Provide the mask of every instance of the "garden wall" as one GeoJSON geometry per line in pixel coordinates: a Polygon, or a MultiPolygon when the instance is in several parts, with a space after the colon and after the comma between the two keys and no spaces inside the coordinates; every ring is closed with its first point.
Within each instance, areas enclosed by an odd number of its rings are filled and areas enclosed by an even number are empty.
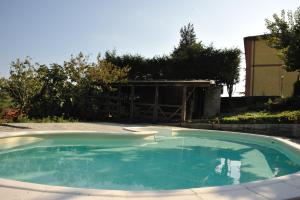
{"type": "Polygon", "coordinates": [[[222,97],[221,100],[221,113],[230,113],[239,112],[254,111],[258,111],[264,109],[265,109],[266,105],[265,104],[270,100],[268,99],[274,100],[274,99],[279,97],[275,96],[244,96],[242,97],[230,97],[232,98],[226,97],[222,97]]]}
{"type": "Polygon", "coordinates": [[[267,135],[278,136],[294,138],[300,139],[300,124],[217,124],[195,123],[182,123],[181,126],[189,128],[205,129],[220,130],[224,131],[243,132],[267,135]]]}

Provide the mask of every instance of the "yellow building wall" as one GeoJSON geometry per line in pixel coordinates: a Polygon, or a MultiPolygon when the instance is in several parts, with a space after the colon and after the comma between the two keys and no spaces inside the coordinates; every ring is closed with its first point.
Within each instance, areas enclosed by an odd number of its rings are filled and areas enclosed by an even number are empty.
{"type": "Polygon", "coordinates": [[[256,40],[255,43],[254,50],[255,50],[254,54],[255,58],[254,61],[254,65],[263,65],[278,64],[282,64],[282,62],[277,55],[277,51],[275,49],[271,48],[267,45],[266,41],[262,40],[256,40]]]}
{"type": "Polygon", "coordinates": [[[253,51],[252,56],[254,56],[252,63],[252,75],[251,79],[252,89],[252,96],[279,96],[288,97],[293,95],[293,88],[294,84],[297,80],[298,72],[287,72],[282,66],[282,61],[278,58],[276,50],[269,47],[265,41],[260,39],[261,40],[252,41],[256,43],[253,46],[253,51]]]}
{"type": "Polygon", "coordinates": [[[280,84],[281,68],[276,66],[272,67],[269,66],[265,67],[256,67],[254,68],[254,72],[252,77],[253,79],[253,96],[280,96],[280,84]]]}

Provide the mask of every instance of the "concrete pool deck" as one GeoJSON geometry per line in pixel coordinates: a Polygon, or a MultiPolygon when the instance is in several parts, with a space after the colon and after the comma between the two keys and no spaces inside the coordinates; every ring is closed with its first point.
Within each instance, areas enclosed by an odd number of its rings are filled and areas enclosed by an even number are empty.
{"type": "MultiPolygon", "coordinates": [[[[72,200],[85,199],[89,200],[96,199],[111,199],[115,200],[128,199],[143,199],[147,200],[154,199],[165,199],[208,200],[216,200],[239,199],[244,200],[277,199],[300,199],[300,173],[289,175],[263,181],[259,181],[236,185],[216,187],[196,188],[180,190],[152,191],[132,191],[110,190],[106,190],[86,189],[45,185],[22,182],[4,179],[0,179],[0,199],[14,200],[18,199],[31,200],[60,200],[65,199],[72,200]]],[[[122,128],[129,127],[129,129],[136,130],[133,125],[130,129],[130,125],[124,124],[96,123],[13,123],[6,126],[0,126],[0,137],[6,135],[14,134],[23,132],[40,131],[68,131],[72,130],[85,131],[96,131],[110,133],[120,132],[125,133],[129,131],[122,128]]],[[[139,127],[150,128],[160,128],[163,126],[145,125],[139,125],[139,127]]],[[[300,145],[293,143],[292,145],[300,149],[300,145]]],[[[287,139],[286,143],[291,143],[287,139]]]]}

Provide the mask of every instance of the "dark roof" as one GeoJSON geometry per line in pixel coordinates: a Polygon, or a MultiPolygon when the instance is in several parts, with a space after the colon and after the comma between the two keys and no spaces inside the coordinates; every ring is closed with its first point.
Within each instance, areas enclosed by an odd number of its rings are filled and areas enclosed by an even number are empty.
{"type": "Polygon", "coordinates": [[[126,85],[143,86],[191,86],[208,87],[216,85],[214,80],[129,80],[126,84],[126,85]]]}
{"type": "Polygon", "coordinates": [[[263,39],[263,37],[264,37],[269,34],[264,34],[260,35],[250,36],[244,37],[244,40],[256,40],[263,39]]]}

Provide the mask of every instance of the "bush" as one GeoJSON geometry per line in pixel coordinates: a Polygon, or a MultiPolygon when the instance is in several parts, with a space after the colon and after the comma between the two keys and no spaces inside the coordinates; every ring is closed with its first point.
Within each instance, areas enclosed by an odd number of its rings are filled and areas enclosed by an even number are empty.
{"type": "Polygon", "coordinates": [[[249,111],[258,111],[265,110],[267,109],[267,105],[266,105],[269,100],[273,100],[277,98],[279,98],[275,96],[245,96],[241,97],[230,97],[232,98],[226,97],[222,97],[221,100],[221,113],[232,113],[244,111],[244,112],[249,111]]]}
{"type": "Polygon", "coordinates": [[[14,108],[7,108],[3,110],[3,114],[2,119],[5,121],[13,121],[17,120],[20,115],[20,109],[14,108]]]}
{"type": "Polygon", "coordinates": [[[229,124],[236,124],[249,123],[253,124],[257,123],[261,124],[262,123],[299,123],[300,121],[300,110],[296,111],[286,111],[277,113],[261,112],[253,112],[236,115],[224,117],[219,118],[221,119],[216,119],[214,122],[229,124]]]}
{"type": "MultiPolygon", "coordinates": [[[[300,81],[298,81],[300,80],[296,81],[294,85],[294,90],[293,95],[296,96],[300,96],[300,81]]],[[[299,77],[297,78],[299,79],[299,77]]]]}
{"type": "Polygon", "coordinates": [[[28,118],[28,116],[24,115],[20,115],[15,121],[15,122],[26,123],[31,123],[29,122],[38,123],[58,123],[71,122],[75,122],[79,121],[71,118],[67,119],[63,117],[51,116],[50,116],[43,118],[36,119],[32,118],[33,119],[28,118]]]}
{"type": "Polygon", "coordinates": [[[271,101],[266,104],[268,108],[269,111],[274,112],[290,110],[300,110],[300,97],[291,97],[287,98],[278,98],[271,101]]]}
{"type": "Polygon", "coordinates": [[[4,116],[5,112],[8,108],[12,108],[14,107],[12,103],[12,99],[6,94],[2,91],[0,89],[0,117],[2,118],[4,116]]]}

